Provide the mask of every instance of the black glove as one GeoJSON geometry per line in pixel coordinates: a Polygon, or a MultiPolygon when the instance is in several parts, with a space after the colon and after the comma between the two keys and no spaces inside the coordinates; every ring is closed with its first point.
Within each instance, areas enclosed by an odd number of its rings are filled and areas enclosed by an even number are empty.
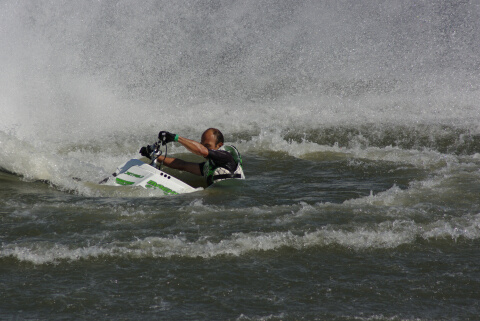
{"type": "Polygon", "coordinates": [[[150,157],[150,155],[154,150],[154,145],[149,145],[145,147],[142,147],[139,152],[142,156],[149,157],[150,157]]]}
{"type": "Polygon", "coordinates": [[[167,131],[160,131],[158,136],[159,140],[163,143],[161,144],[164,145],[168,143],[178,141],[178,135],[173,134],[167,131]]]}

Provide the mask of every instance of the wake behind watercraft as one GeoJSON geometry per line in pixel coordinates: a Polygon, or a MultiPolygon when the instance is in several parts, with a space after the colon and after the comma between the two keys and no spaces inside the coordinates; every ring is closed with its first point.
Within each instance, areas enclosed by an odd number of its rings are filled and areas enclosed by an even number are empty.
{"type": "Polygon", "coordinates": [[[115,173],[101,181],[100,184],[116,186],[124,186],[141,187],[147,189],[157,190],[166,195],[171,195],[194,192],[203,189],[201,188],[195,188],[175,177],[161,170],[161,164],[158,164],[156,160],[163,152],[161,147],[165,145],[165,156],[167,153],[167,147],[165,141],[159,140],[159,141],[148,147],[151,162],[148,164],[139,159],[131,159],[118,167],[115,173]]]}

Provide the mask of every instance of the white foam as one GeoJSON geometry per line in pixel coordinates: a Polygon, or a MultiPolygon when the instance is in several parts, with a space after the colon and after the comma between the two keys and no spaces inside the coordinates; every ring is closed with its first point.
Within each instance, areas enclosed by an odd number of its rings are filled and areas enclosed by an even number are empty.
{"type": "Polygon", "coordinates": [[[316,247],[339,246],[358,251],[369,249],[382,249],[393,248],[407,244],[414,244],[417,238],[434,241],[440,239],[457,241],[462,238],[472,240],[480,238],[480,213],[448,221],[441,220],[425,224],[419,224],[412,220],[400,220],[386,221],[373,225],[368,224],[351,227],[343,226],[329,225],[315,231],[299,234],[288,231],[263,233],[259,232],[241,233],[234,233],[229,237],[216,242],[209,241],[209,237],[202,237],[195,241],[190,241],[183,235],[171,237],[148,237],[128,242],[117,241],[110,243],[78,247],[74,247],[48,242],[2,244],[0,257],[13,257],[19,260],[36,264],[59,263],[63,261],[75,261],[83,259],[96,259],[100,257],[148,258],[197,257],[207,259],[225,255],[240,256],[248,253],[279,250],[285,248],[300,250],[316,247]]]}
{"type": "Polygon", "coordinates": [[[466,238],[464,239],[474,240],[480,238],[480,214],[475,215],[468,215],[461,217],[452,219],[451,221],[440,220],[428,225],[430,227],[423,234],[424,239],[453,239],[456,241],[460,238],[466,238]]]}

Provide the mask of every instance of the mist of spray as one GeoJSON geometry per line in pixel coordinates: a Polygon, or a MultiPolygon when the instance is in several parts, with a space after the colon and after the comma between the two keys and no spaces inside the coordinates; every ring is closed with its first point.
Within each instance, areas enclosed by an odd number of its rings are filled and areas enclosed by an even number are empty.
{"type": "Polygon", "coordinates": [[[406,123],[473,124],[480,118],[479,89],[480,6],[474,2],[426,1],[386,1],[381,4],[355,1],[337,1],[331,4],[314,1],[154,1],[97,1],[65,2],[43,1],[3,1],[0,5],[0,67],[0,104],[2,111],[0,130],[11,133],[18,137],[58,142],[67,140],[73,142],[112,136],[116,132],[151,133],[161,128],[190,132],[196,135],[207,126],[224,126],[235,132],[253,131],[266,127],[308,129],[339,124],[402,122],[406,123]]]}

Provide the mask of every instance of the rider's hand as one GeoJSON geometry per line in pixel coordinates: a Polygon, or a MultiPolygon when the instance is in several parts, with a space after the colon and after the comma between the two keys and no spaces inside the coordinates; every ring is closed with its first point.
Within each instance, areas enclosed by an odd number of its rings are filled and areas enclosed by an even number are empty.
{"type": "Polygon", "coordinates": [[[162,140],[162,144],[164,145],[167,143],[174,142],[178,141],[178,135],[173,134],[167,131],[160,131],[158,137],[161,142],[162,140]]]}
{"type": "Polygon", "coordinates": [[[147,145],[149,146],[143,147],[141,148],[139,152],[142,156],[149,157],[150,157],[150,155],[153,151],[152,145],[147,145]]]}

